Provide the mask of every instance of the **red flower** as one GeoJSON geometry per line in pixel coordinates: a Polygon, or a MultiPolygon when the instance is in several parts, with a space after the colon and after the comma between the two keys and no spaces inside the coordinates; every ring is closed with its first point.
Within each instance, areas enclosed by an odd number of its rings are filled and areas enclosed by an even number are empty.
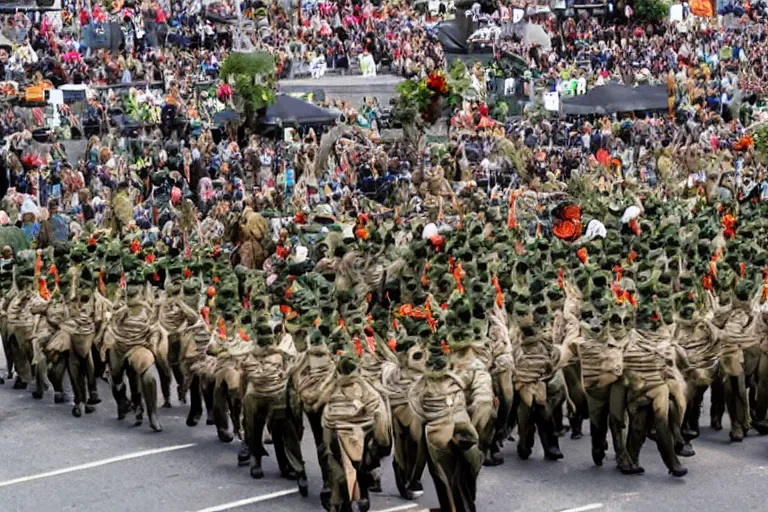
{"type": "Polygon", "coordinates": [[[390,338],[388,341],[388,345],[390,349],[394,352],[395,352],[397,347],[397,343],[395,339],[394,338],[390,338]]]}
{"type": "Polygon", "coordinates": [[[444,76],[438,73],[431,73],[427,78],[427,88],[432,91],[438,94],[444,95],[448,93],[448,86],[446,80],[444,76]]]}
{"type": "Polygon", "coordinates": [[[276,249],[276,255],[281,259],[285,259],[283,258],[287,257],[290,252],[290,249],[281,245],[278,245],[276,249]]]}
{"type": "Polygon", "coordinates": [[[185,279],[189,279],[192,275],[192,274],[191,270],[187,267],[188,268],[184,268],[183,273],[185,279]]]}
{"type": "Polygon", "coordinates": [[[429,238],[429,241],[432,245],[436,252],[440,252],[443,247],[445,243],[445,239],[443,236],[436,234],[429,238]]]}
{"type": "Polygon", "coordinates": [[[152,252],[145,257],[145,262],[148,264],[152,264],[156,259],[155,255],[152,252]]]}
{"type": "Polygon", "coordinates": [[[639,236],[641,232],[640,226],[637,220],[633,219],[634,220],[630,220],[628,224],[629,226],[635,234],[637,236],[639,236]]]}
{"type": "Polygon", "coordinates": [[[712,290],[713,288],[713,280],[712,275],[708,274],[707,274],[703,277],[702,281],[702,285],[705,290],[712,290]]]}
{"type": "Polygon", "coordinates": [[[357,336],[355,336],[353,342],[354,340],[355,353],[359,358],[362,354],[362,346],[357,336]]]}
{"type": "Polygon", "coordinates": [[[631,250],[627,258],[630,264],[631,264],[635,261],[637,257],[637,253],[633,250],[631,250]]]}
{"type": "Polygon", "coordinates": [[[578,228],[574,221],[570,220],[567,220],[556,223],[553,228],[553,233],[559,238],[565,240],[571,240],[580,236],[580,222],[578,228]]]}
{"type": "Polygon", "coordinates": [[[581,216],[580,206],[576,205],[568,205],[563,208],[562,215],[563,219],[570,220],[579,220],[581,216]]]}
{"type": "Polygon", "coordinates": [[[441,348],[444,354],[450,354],[451,350],[449,345],[447,344],[445,340],[441,340],[440,345],[441,343],[441,348]]]}
{"type": "Polygon", "coordinates": [[[209,298],[213,298],[216,294],[216,290],[215,287],[211,286],[210,285],[207,289],[207,295],[209,298]]]}

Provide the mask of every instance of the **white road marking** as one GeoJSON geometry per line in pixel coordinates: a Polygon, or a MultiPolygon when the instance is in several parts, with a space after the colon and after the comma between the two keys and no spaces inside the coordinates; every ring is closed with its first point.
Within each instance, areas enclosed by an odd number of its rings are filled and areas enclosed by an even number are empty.
{"type": "Polygon", "coordinates": [[[393,512],[407,510],[408,510],[420,507],[419,506],[418,504],[406,504],[408,505],[404,505],[390,508],[378,511],[376,512],[393,512]]]}
{"type": "Polygon", "coordinates": [[[199,510],[196,512],[220,512],[240,507],[254,503],[265,501],[276,498],[292,494],[297,493],[299,489],[289,489],[268,494],[219,505],[199,510]]]}
{"type": "Polygon", "coordinates": [[[0,488],[8,486],[46,478],[106,465],[142,457],[189,448],[196,445],[195,442],[190,444],[176,445],[163,448],[154,449],[137,452],[74,466],[43,473],[28,476],[2,482],[0,482],[0,488]]]}
{"type": "Polygon", "coordinates": [[[585,512],[600,509],[605,506],[601,503],[594,503],[579,507],[563,510],[560,512],[585,512]]]}

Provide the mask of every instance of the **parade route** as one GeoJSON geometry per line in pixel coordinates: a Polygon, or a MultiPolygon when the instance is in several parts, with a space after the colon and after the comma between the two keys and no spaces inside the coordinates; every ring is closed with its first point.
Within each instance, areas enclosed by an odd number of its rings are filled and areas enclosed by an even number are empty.
{"type": "MultiPolygon", "coordinates": [[[[310,488],[309,498],[301,498],[293,482],[281,479],[273,456],[264,460],[265,478],[257,481],[250,477],[247,468],[237,466],[238,442],[223,444],[217,440],[214,428],[203,423],[193,428],[185,426],[187,406],[173,403],[173,408],[160,410],[164,432],[154,434],[146,424],[134,428],[131,416],[120,422],[115,419],[115,408],[107,384],[100,381],[101,403],[94,414],[78,419],[71,416],[69,405],[54,405],[51,392],[41,401],[33,400],[30,391],[13,390],[8,382],[0,388],[0,451],[4,460],[0,466],[0,511],[13,512],[103,511],[204,512],[240,511],[305,512],[322,510],[318,497],[320,476],[310,430],[305,430],[302,447],[307,464],[310,488]]],[[[693,443],[698,455],[683,462],[691,472],[685,479],[669,478],[652,442],[648,441],[640,459],[647,472],[642,476],[623,476],[613,469],[612,454],[601,469],[591,462],[589,436],[573,442],[568,436],[560,440],[565,459],[554,463],[544,461],[538,443],[529,462],[517,459],[514,442],[504,445],[505,465],[480,470],[477,505],[479,511],[572,512],[657,512],[669,510],[758,510],[764,502],[762,491],[768,472],[768,439],[750,435],[741,445],[728,443],[727,416],[725,430],[717,433],[704,426],[700,440],[693,443]]],[[[429,474],[423,476],[425,494],[415,502],[403,501],[396,492],[390,458],[383,460],[383,492],[372,495],[371,512],[420,511],[438,506],[429,474]]],[[[703,425],[708,425],[708,410],[702,415],[703,425]]]]}

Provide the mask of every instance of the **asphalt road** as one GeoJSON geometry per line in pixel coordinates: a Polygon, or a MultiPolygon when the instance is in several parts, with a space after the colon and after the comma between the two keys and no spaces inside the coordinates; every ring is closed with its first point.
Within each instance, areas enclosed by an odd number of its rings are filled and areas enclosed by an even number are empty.
{"type": "MultiPolygon", "coordinates": [[[[248,468],[236,466],[238,443],[224,444],[218,441],[213,427],[202,424],[192,429],[184,424],[188,407],[174,403],[174,408],[160,410],[164,432],[152,433],[148,426],[133,427],[130,418],[117,422],[115,408],[106,384],[101,382],[102,402],[95,413],[78,419],[71,416],[71,405],[55,405],[50,391],[43,401],[33,400],[29,391],[12,390],[10,382],[0,387],[0,512],[53,512],[73,510],[80,512],[120,512],[247,511],[294,512],[322,510],[318,497],[320,477],[310,431],[306,430],[303,445],[309,475],[310,497],[299,497],[293,482],[282,480],[273,457],[265,460],[266,477],[258,482],[249,477],[248,468]]],[[[614,469],[610,460],[601,468],[592,466],[588,436],[576,442],[564,437],[561,444],[565,459],[556,463],[544,461],[539,445],[528,462],[517,459],[513,442],[505,445],[506,464],[493,468],[483,468],[480,477],[477,505],[479,511],[584,512],[591,510],[644,512],[683,511],[739,511],[764,510],[766,502],[765,486],[768,475],[768,439],[750,436],[741,444],[729,444],[727,429],[718,433],[704,427],[701,439],[695,441],[696,457],[684,460],[690,471],[684,480],[669,477],[652,442],[647,442],[640,457],[647,474],[639,476],[623,476],[614,469]]],[[[372,496],[372,512],[416,510],[438,506],[428,473],[423,479],[426,492],[415,504],[404,501],[397,495],[389,459],[384,461],[383,493],[372,496]]],[[[708,411],[704,411],[704,424],[708,424],[708,411]]]]}

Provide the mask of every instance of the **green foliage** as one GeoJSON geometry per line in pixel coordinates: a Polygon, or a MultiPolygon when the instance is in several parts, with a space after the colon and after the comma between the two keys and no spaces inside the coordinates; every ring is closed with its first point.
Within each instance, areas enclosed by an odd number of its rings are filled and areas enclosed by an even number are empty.
{"type": "Polygon", "coordinates": [[[753,134],[754,146],[754,150],[758,160],[764,163],[768,161],[768,124],[763,124],[756,129],[753,134]]]}
{"type": "Polygon", "coordinates": [[[665,20],[669,17],[670,6],[669,3],[664,0],[635,0],[634,5],[634,13],[637,20],[651,22],[659,22],[665,20]]]}
{"type": "Polygon", "coordinates": [[[422,120],[422,114],[428,110],[435,93],[427,87],[427,80],[416,80],[410,79],[399,83],[396,87],[396,91],[398,95],[394,103],[394,118],[403,125],[417,123],[422,120]]]}
{"type": "Polygon", "coordinates": [[[451,66],[446,79],[450,92],[448,99],[448,104],[454,107],[461,108],[463,98],[471,86],[471,82],[468,69],[464,63],[460,60],[456,59],[451,66]]]}
{"type": "Polygon", "coordinates": [[[232,84],[235,96],[241,103],[245,111],[251,114],[272,104],[275,100],[276,69],[274,57],[270,52],[257,51],[249,53],[237,52],[231,53],[222,64],[221,71],[221,77],[226,82],[232,84]]]}

